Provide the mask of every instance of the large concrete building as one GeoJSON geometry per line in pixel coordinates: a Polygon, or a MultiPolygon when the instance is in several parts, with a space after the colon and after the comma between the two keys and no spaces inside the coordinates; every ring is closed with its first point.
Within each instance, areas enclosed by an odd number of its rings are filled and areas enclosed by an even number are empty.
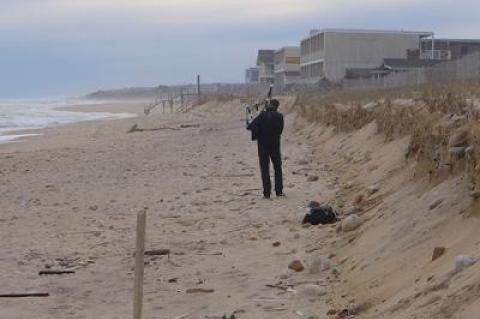
{"type": "Polygon", "coordinates": [[[259,83],[263,85],[264,84],[274,84],[274,58],[275,50],[259,50],[257,57],[257,66],[259,70],[259,83]]]}
{"type": "Polygon", "coordinates": [[[256,67],[252,67],[245,70],[245,83],[250,84],[255,84],[259,82],[259,69],[256,67]]]}
{"type": "Polygon", "coordinates": [[[275,89],[279,91],[284,90],[288,86],[292,84],[297,82],[300,78],[300,47],[291,46],[287,46],[275,51],[274,58],[274,81],[275,89]]]}
{"type": "Polygon", "coordinates": [[[309,36],[301,41],[301,77],[303,83],[314,83],[324,79],[334,82],[339,82],[345,77],[347,69],[370,69],[377,68],[383,63],[384,59],[407,59],[409,51],[420,49],[422,40],[428,38],[433,38],[433,32],[386,31],[382,30],[357,30],[335,29],[327,29],[323,30],[312,30],[309,36]]]}

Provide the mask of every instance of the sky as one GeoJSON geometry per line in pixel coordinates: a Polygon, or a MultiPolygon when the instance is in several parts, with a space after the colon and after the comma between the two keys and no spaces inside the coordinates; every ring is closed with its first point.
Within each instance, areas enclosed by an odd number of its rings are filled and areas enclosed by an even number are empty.
{"type": "Polygon", "coordinates": [[[299,45],[300,40],[308,35],[310,29],[333,28],[353,28],[434,31],[437,37],[480,38],[480,7],[477,0],[228,0],[0,0],[0,98],[22,98],[78,96],[100,89],[192,83],[198,73],[204,82],[243,82],[245,68],[255,65],[257,49],[277,49],[286,45],[299,45]]]}

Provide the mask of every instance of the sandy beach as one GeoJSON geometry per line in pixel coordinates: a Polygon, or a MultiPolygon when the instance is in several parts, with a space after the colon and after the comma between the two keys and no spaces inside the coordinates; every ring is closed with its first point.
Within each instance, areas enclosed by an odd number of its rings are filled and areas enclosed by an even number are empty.
{"type": "MultiPolygon", "coordinates": [[[[329,308],[341,307],[348,300],[337,295],[334,288],[336,279],[328,273],[320,276],[305,272],[294,274],[286,272],[288,264],[296,258],[306,263],[325,248],[322,239],[336,230],[329,226],[303,228],[300,223],[306,202],[313,199],[327,201],[334,191],[326,182],[335,179],[332,172],[315,164],[312,154],[288,125],[283,147],[287,199],[262,200],[256,146],[252,143],[242,120],[244,110],[238,102],[230,102],[227,106],[218,104],[206,105],[191,113],[162,114],[158,111],[147,117],[77,124],[41,130],[42,135],[29,138],[18,143],[0,145],[0,199],[2,208],[0,224],[2,268],[0,272],[2,293],[33,291],[51,293],[49,298],[0,300],[0,318],[131,318],[136,215],[139,210],[147,210],[147,249],[170,249],[170,256],[146,257],[145,282],[145,318],[203,318],[210,315],[236,314],[237,318],[290,318],[326,313],[329,308]],[[46,269],[75,269],[75,274],[58,276],[39,276],[37,272],[46,269]],[[282,275],[289,277],[290,289],[276,286],[282,275]],[[321,182],[307,183],[306,174],[321,175],[321,182]],[[127,133],[135,123],[142,131],[127,133]]],[[[81,106],[78,110],[114,112],[115,106],[81,106]]],[[[140,105],[122,105],[117,111],[141,114],[143,110],[140,105]]]]}
{"type": "MultiPolygon", "coordinates": [[[[433,177],[421,172],[422,162],[404,157],[412,137],[400,134],[390,139],[379,127],[400,126],[411,117],[407,115],[399,121],[385,122],[384,112],[373,113],[376,118],[368,117],[363,109],[341,105],[325,110],[304,105],[292,98],[284,98],[282,111],[287,115],[282,147],[286,198],[263,200],[256,146],[245,129],[244,110],[239,101],[211,101],[186,113],[163,113],[158,109],[146,117],[141,104],[75,106],[72,111],[106,111],[139,114],[136,118],[81,123],[28,132],[40,134],[14,143],[0,145],[0,176],[1,294],[30,292],[49,293],[47,298],[0,298],[0,318],[130,318],[132,314],[136,218],[139,211],[147,211],[146,250],[168,250],[168,255],[145,256],[144,318],[220,318],[234,314],[236,318],[355,318],[376,319],[435,318],[476,319],[480,308],[478,299],[480,243],[475,237],[479,227],[478,206],[466,160],[459,161],[456,168],[433,177]],[[337,209],[341,221],[335,225],[305,226],[301,224],[309,200],[328,203],[337,209]],[[41,270],[74,270],[75,274],[39,276],[41,270]],[[300,261],[304,270],[296,273],[288,268],[293,261],[300,261]],[[473,261],[458,269],[458,256],[473,261]]],[[[394,107],[412,112],[421,107],[404,100],[395,100],[394,107]]]]}

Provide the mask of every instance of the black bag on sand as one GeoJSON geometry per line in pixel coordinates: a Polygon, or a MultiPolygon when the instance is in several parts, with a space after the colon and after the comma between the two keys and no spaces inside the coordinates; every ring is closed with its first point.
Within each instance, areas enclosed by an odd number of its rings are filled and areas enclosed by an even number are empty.
{"type": "Polygon", "coordinates": [[[323,225],[336,223],[339,220],[335,211],[331,206],[327,205],[321,205],[315,202],[311,202],[307,207],[308,211],[303,220],[302,224],[308,224],[317,225],[321,224],[323,225]]]}

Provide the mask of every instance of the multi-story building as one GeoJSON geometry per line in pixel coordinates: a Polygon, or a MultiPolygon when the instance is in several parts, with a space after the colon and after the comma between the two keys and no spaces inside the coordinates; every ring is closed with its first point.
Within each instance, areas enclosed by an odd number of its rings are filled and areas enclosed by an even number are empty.
{"type": "Polygon", "coordinates": [[[292,84],[297,82],[300,78],[300,47],[291,46],[287,46],[275,51],[274,57],[274,81],[275,89],[280,91],[284,90],[288,86],[292,84]]]}
{"type": "Polygon", "coordinates": [[[259,69],[256,67],[252,67],[245,70],[245,83],[250,84],[255,84],[259,82],[259,69]]]}
{"type": "Polygon", "coordinates": [[[386,58],[393,59],[406,59],[408,50],[418,50],[421,46],[421,40],[434,36],[433,32],[414,32],[400,31],[366,30],[327,29],[323,30],[312,30],[309,36],[301,41],[301,74],[302,82],[314,83],[325,78],[331,82],[339,82],[345,77],[347,69],[371,69],[378,68],[386,58]]]}
{"type": "Polygon", "coordinates": [[[468,39],[436,39],[433,41],[422,41],[421,46],[421,50],[419,55],[420,59],[450,60],[453,60],[461,58],[472,53],[480,51],[480,40],[468,39]]]}
{"type": "Polygon", "coordinates": [[[263,85],[264,84],[274,84],[274,56],[275,50],[259,50],[257,57],[257,64],[259,71],[259,83],[263,85]]]}

